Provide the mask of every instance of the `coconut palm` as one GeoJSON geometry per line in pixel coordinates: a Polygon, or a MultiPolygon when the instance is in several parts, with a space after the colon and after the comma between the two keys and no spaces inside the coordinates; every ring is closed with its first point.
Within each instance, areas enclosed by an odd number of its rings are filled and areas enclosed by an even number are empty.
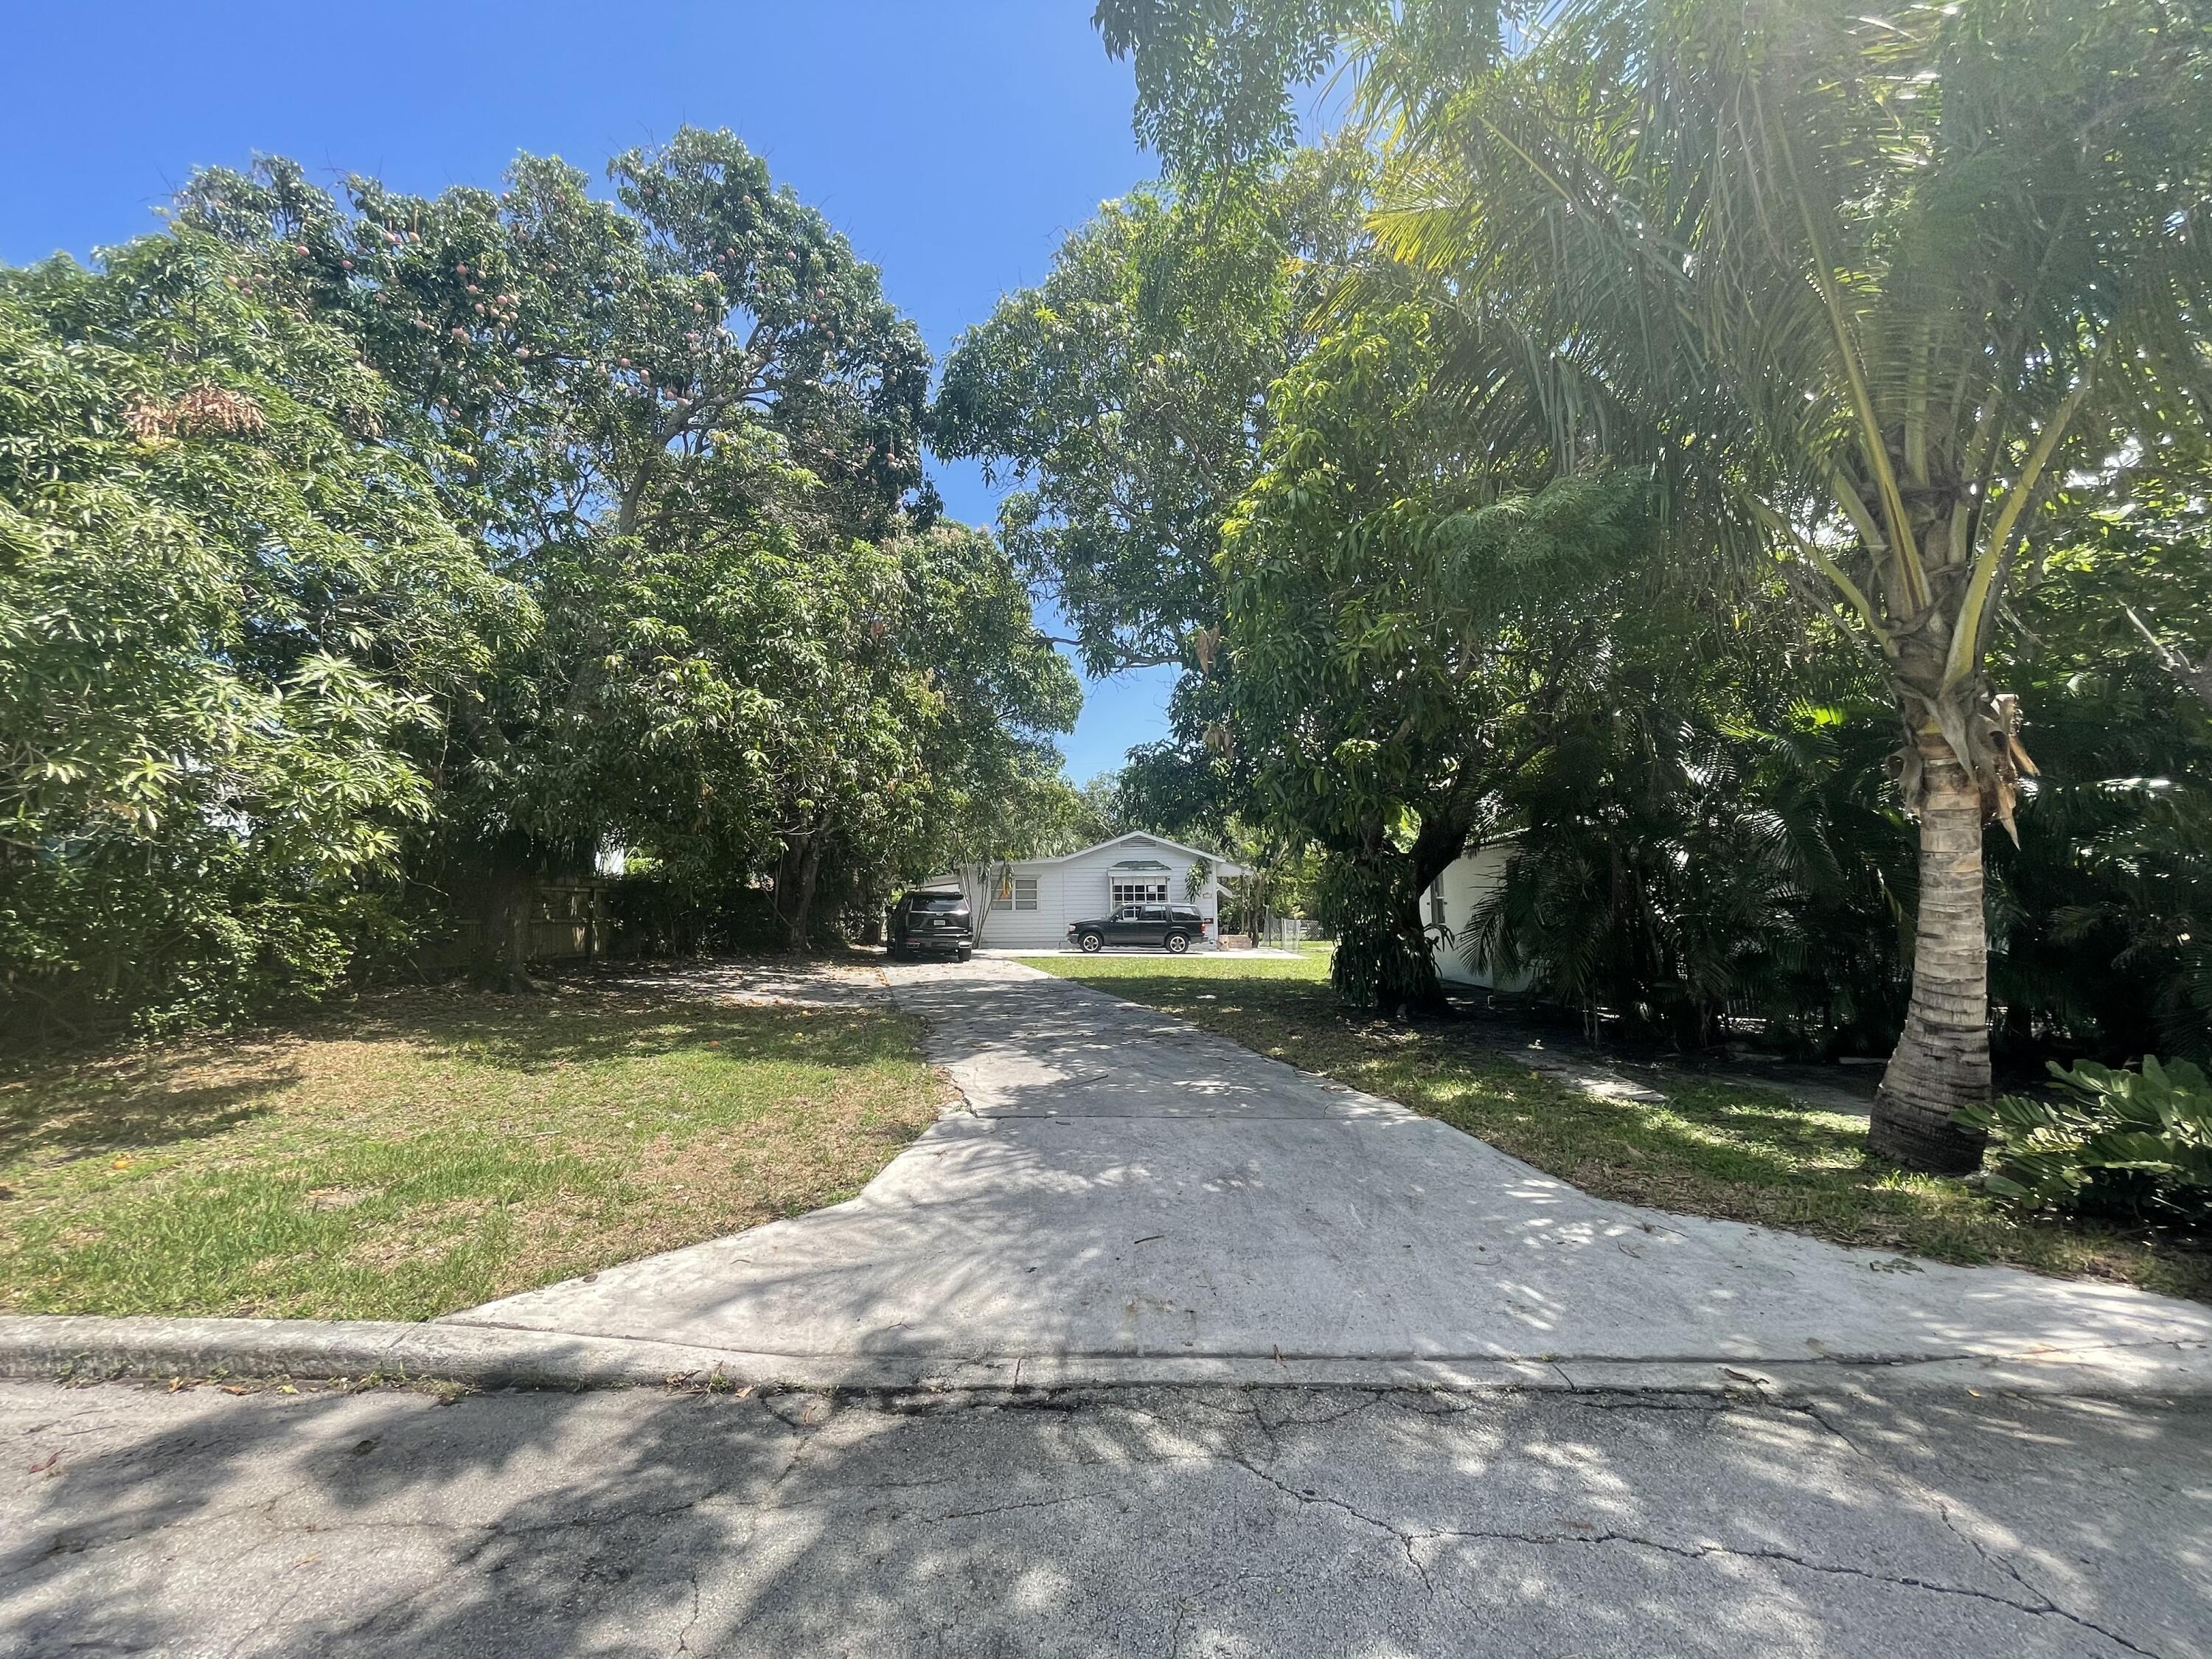
{"type": "Polygon", "coordinates": [[[1517,451],[1541,423],[1565,462],[1592,448],[1648,459],[1673,489],[1686,546],[1772,557],[1877,655],[1904,721],[1899,781],[1921,823],[1922,888],[1911,1009],[1873,1123],[1877,1149],[1926,1168],[1969,1168],[1981,1150],[1951,1115],[1988,1092],[1987,981],[1980,848],[1986,817],[2007,822],[2025,755],[2013,707],[1983,668],[2012,572],[2054,486],[2084,461],[2203,435],[2212,64],[2200,12],[2182,0],[1952,0],[1874,17],[1847,0],[1559,0],[1498,31],[1492,0],[1100,0],[1097,18],[1109,49],[1136,58],[1140,129],[1182,166],[1218,164],[1290,129],[1285,83],[1335,63],[1348,70],[1389,155],[1382,228],[1395,253],[1447,276],[1466,304],[1459,374],[1469,422],[1517,451]]]}
{"type": "Polygon", "coordinates": [[[1797,584],[1878,656],[1904,722],[1899,781],[1919,820],[1921,881],[1911,1005],[1872,1124],[1875,1149],[1922,1168],[1971,1169],[1982,1147],[1951,1118],[1990,1090],[1982,831],[1991,817],[2009,825],[2018,775],[2031,769],[2013,703],[1984,672],[2010,575],[2053,489],[2074,467],[2202,425],[2212,276],[2212,57],[2203,27],[2167,0],[1962,0],[1873,18],[1840,0],[1571,0],[1516,50],[1486,65],[1436,58],[1424,83],[1398,67],[1373,106],[1391,137],[1380,228],[1392,253],[1448,276],[1468,301],[1458,372],[1468,418],[1519,444],[1534,408],[1565,455],[1597,447],[1658,467],[1702,548],[1782,558],[1797,584]]]}

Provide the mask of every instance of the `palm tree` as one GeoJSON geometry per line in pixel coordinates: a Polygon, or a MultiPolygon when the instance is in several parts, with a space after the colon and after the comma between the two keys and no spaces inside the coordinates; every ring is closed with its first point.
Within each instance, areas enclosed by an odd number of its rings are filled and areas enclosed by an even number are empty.
{"type": "Polygon", "coordinates": [[[1921,882],[1911,1009],[1872,1121],[1873,1148],[1911,1166],[1961,1171],[1978,1164],[1982,1143],[1952,1121],[1990,1087],[1981,837],[1990,817],[2009,825],[2019,775],[2031,769],[2014,702],[1987,680],[1984,659],[2012,576],[2052,490],[2072,469],[2203,422],[2212,267],[2212,56],[2203,28],[2169,0],[1960,0],[1874,18],[1844,0],[1571,0],[1516,50],[1485,64],[1439,58],[1368,93],[1390,143],[1379,226],[1391,253],[1448,277],[1464,302],[1455,368],[1469,419],[1519,443],[1535,409],[1566,458],[1600,450],[1652,465],[1672,493],[1681,533],[1735,558],[1778,558],[1793,583],[1878,658],[1904,724],[1899,781],[1919,822],[1921,882]]]}

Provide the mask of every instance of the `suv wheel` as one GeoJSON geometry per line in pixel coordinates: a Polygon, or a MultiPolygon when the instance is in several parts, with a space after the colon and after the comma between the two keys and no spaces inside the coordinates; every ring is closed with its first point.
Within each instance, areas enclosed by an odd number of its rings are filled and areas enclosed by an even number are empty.
{"type": "Polygon", "coordinates": [[[1096,931],[1086,931],[1079,936],[1078,942],[1079,949],[1085,954],[1095,954],[1102,950],[1104,941],[1102,934],[1096,931]]]}
{"type": "Polygon", "coordinates": [[[957,959],[959,963],[965,963],[970,961],[972,954],[972,951],[970,947],[963,946],[957,951],[957,959]]]}
{"type": "Polygon", "coordinates": [[[1177,933],[1168,934],[1164,945],[1170,953],[1180,955],[1187,952],[1190,942],[1188,934],[1177,933]]]}

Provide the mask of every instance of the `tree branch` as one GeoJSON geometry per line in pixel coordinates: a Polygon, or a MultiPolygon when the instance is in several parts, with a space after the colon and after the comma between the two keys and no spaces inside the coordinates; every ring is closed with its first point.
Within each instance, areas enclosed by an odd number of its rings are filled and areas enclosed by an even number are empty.
{"type": "Polygon", "coordinates": [[[2201,662],[2192,664],[2183,652],[2160,641],[2131,606],[2122,606],[2125,615],[2158,658],[2161,666],[2212,708],[2212,651],[2206,651],[2201,662]]]}
{"type": "MultiPolygon", "coordinates": [[[[1166,654],[1143,653],[1127,648],[1117,648],[1114,664],[1106,672],[1112,674],[1160,666],[1179,665],[1185,660],[1182,653],[1166,654]]],[[[1042,634],[1041,638],[1052,646],[1067,647],[1079,653],[1087,653],[1086,643],[1079,638],[1042,634]]]]}

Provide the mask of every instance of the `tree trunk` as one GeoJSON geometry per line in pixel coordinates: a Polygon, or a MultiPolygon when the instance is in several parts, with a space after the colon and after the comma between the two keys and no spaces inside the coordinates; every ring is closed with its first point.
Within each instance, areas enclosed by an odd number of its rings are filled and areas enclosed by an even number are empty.
{"type": "Polygon", "coordinates": [[[495,988],[509,994],[532,989],[527,969],[537,888],[534,872],[518,866],[502,865],[493,870],[486,884],[487,896],[480,953],[487,981],[495,988]]]}
{"type": "Polygon", "coordinates": [[[1397,1018],[1404,1018],[1413,1015],[1439,1015],[1449,1007],[1435,964],[1434,951],[1423,908],[1432,879],[1423,880],[1417,861],[1410,879],[1401,888],[1396,923],[1409,970],[1398,988],[1397,1018]]]}
{"type": "Polygon", "coordinates": [[[824,848],[826,831],[818,829],[803,835],[787,837],[776,874],[774,899],[775,911],[786,927],[787,948],[802,951],[811,944],[811,910],[824,848]]]}
{"type": "Polygon", "coordinates": [[[1409,852],[1401,853],[1378,834],[1360,851],[1340,854],[1331,893],[1331,919],[1339,939],[1331,977],[1340,997],[1354,1007],[1374,1008],[1394,1017],[1442,1013],[1449,1006],[1437,975],[1422,907],[1429,889],[1464,848],[1468,831],[1464,821],[1432,819],[1425,823],[1409,852]]]}
{"type": "Polygon", "coordinates": [[[1950,1115],[1960,1107],[1988,1100],[1991,1079],[1988,1019],[1988,964],[1982,852],[1983,811],[1979,792],[1941,737],[1925,733],[1919,738],[1925,794],[1920,806],[1920,881],[1911,994],[1905,1024],[1873,1108],[1869,1139],[1871,1150],[1908,1167],[1949,1174],[1971,1173],[1983,1159],[1984,1137],[1953,1126],[1950,1115]]]}
{"type": "MultiPolygon", "coordinates": [[[[991,864],[988,860],[976,864],[975,890],[970,897],[972,937],[975,946],[982,947],[994,901],[1000,883],[1011,880],[1012,860],[1000,860],[997,876],[994,876],[991,864]]],[[[968,884],[963,878],[960,883],[964,893],[968,884]]]]}

